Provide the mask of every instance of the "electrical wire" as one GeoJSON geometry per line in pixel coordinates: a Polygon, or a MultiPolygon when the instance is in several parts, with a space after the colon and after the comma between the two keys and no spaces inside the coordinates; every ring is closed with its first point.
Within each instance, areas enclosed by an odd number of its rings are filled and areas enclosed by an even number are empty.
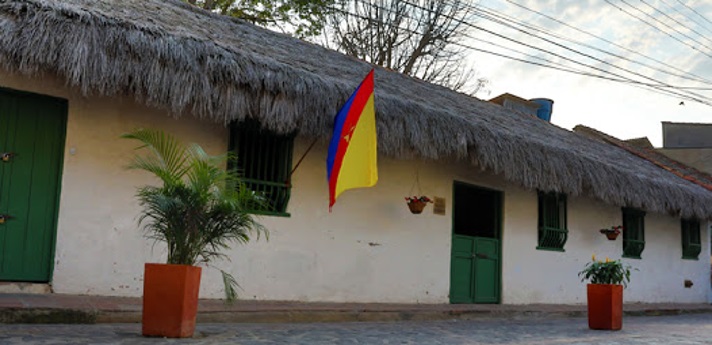
{"type": "Polygon", "coordinates": [[[597,39],[630,53],[648,60],[653,61],[661,65],[679,72],[701,81],[709,83],[712,82],[711,80],[695,75],[687,71],[681,69],[676,66],[669,64],[624,46],[600,36],[594,34],[571,25],[558,19],[541,12],[517,3],[512,0],[503,0],[509,3],[527,11],[534,13],[550,20],[564,26],[583,34],[597,39]]]}
{"type": "Polygon", "coordinates": [[[700,33],[693,28],[689,27],[683,23],[677,20],[666,13],[661,11],[653,6],[649,4],[644,0],[640,0],[643,4],[652,9],[656,12],[671,20],[682,27],[693,32],[710,42],[712,42],[712,40],[711,40],[704,35],[700,33]]]}
{"type": "MultiPolygon", "coordinates": [[[[451,16],[443,15],[445,17],[476,29],[530,48],[555,56],[578,65],[584,66],[622,79],[628,80],[635,83],[644,84],[631,79],[616,73],[610,72],[592,65],[586,64],[547,50],[525,43],[516,40],[484,28],[451,16]]],[[[657,83],[659,85],[653,85],[649,84],[646,86],[668,88],[675,88],[679,89],[679,87],[671,85],[633,71],[611,64],[604,60],[599,59],[590,55],[565,46],[553,41],[530,33],[522,29],[514,28],[517,30],[524,33],[538,38],[552,44],[575,53],[595,60],[602,63],[657,83]]],[[[424,11],[430,10],[420,5],[405,0],[401,0],[402,2],[424,11]]],[[[706,96],[700,95],[696,93],[688,92],[697,98],[706,98],[708,103],[712,100],[706,96]]],[[[504,25],[510,26],[505,23],[504,25]]]]}
{"type": "MultiPolygon", "coordinates": [[[[632,13],[613,3],[609,0],[604,0],[609,4],[617,8],[621,11],[639,20],[643,23],[659,31],[673,39],[693,49],[694,50],[699,52],[712,58],[712,55],[701,50],[694,46],[667,32],[648,22],[632,13]]],[[[637,10],[635,7],[629,4],[624,0],[619,0],[627,5],[631,6],[637,10]]],[[[684,35],[688,38],[690,36],[684,35]]],[[[644,11],[643,13],[647,15],[644,11]]]]}
{"type": "Polygon", "coordinates": [[[538,26],[519,21],[515,18],[499,12],[485,6],[479,5],[478,8],[484,13],[493,16],[502,20],[507,20],[515,24],[567,42],[593,50],[644,67],[656,72],[692,81],[701,82],[712,85],[712,81],[703,79],[699,77],[692,77],[685,74],[675,73],[652,66],[649,64],[631,59],[625,56],[605,50],[590,44],[584,43],[556,33],[538,26]]]}
{"type": "MultiPolygon", "coordinates": [[[[562,68],[538,62],[526,60],[487,50],[478,48],[458,42],[451,42],[456,46],[504,58],[515,61],[552,69],[611,81],[633,84],[655,92],[688,100],[712,106],[712,100],[704,96],[695,94],[691,95],[678,92],[662,88],[660,84],[656,84],[644,83],[599,69],[600,71],[617,76],[619,78],[612,78],[604,75],[600,75],[574,70],[567,68],[562,68]]],[[[372,18],[349,12],[339,8],[332,7],[331,9],[351,16],[369,21],[378,22],[372,18]]],[[[408,28],[397,26],[398,29],[415,34],[421,34],[408,28]]],[[[413,4],[406,1],[409,4],[427,11],[429,10],[413,4]]],[[[380,7],[380,9],[391,12],[392,10],[380,7]]],[[[451,19],[456,20],[453,16],[451,19]]],[[[668,87],[676,87],[668,85],[668,87]]]]}
{"type": "Polygon", "coordinates": [[[712,29],[709,28],[692,17],[684,14],[683,12],[676,7],[675,7],[671,5],[665,0],[659,0],[663,3],[670,9],[674,11],[686,19],[694,23],[698,26],[710,33],[712,33],[712,29]]]}
{"type": "Polygon", "coordinates": [[[712,24],[712,21],[711,21],[705,17],[696,10],[695,9],[690,7],[680,0],[678,0],[676,1],[696,14],[701,18],[711,24],[712,24]]]}

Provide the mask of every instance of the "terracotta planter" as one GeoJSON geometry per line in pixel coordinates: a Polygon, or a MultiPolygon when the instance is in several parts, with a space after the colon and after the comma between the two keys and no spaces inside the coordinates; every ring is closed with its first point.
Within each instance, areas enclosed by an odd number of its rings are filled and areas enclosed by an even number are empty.
{"type": "Polygon", "coordinates": [[[145,263],[142,326],[142,335],[147,336],[156,336],[174,338],[192,337],[195,328],[201,271],[201,267],[183,265],[153,264],[145,263]]]}
{"type": "Polygon", "coordinates": [[[588,315],[589,328],[603,330],[620,330],[622,327],[623,286],[610,284],[587,284],[588,315]]]}
{"type": "Polygon", "coordinates": [[[605,234],[609,241],[610,240],[615,240],[618,236],[620,233],[613,230],[605,229],[603,229],[599,231],[603,234],[605,234]]]}
{"type": "Polygon", "coordinates": [[[412,214],[418,214],[422,213],[423,210],[427,203],[425,202],[417,201],[413,201],[408,203],[407,204],[412,214]]]}

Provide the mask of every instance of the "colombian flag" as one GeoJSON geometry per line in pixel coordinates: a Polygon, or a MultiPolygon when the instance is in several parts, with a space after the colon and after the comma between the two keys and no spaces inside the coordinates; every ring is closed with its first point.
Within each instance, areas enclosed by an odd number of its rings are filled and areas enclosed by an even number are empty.
{"type": "Polygon", "coordinates": [[[371,70],[336,116],[333,133],[328,152],[327,163],[327,176],[329,184],[329,193],[330,197],[329,206],[330,210],[339,195],[345,190],[363,187],[370,187],[376,184],[378,178],[377,173],[377,147],[374,100],[374,70],[371,70]]]}

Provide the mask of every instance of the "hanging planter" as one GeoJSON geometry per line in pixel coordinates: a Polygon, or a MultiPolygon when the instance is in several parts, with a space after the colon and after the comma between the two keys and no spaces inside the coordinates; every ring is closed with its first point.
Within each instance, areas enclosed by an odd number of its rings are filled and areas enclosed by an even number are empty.
{"type": "Polygon", "coordinates": [[[616,239],[623,229],[623,226],[618,225],[620,226],[614,226],[609,229],[602,229],[599,231],[603,234],[605,234],[609,241],[610,240],[616,240],[616,239]]]}
{"type": "Polygon", "coordinates": [[[432,200],[426,196],[414,196],[410,197],[404,197],[410,210],[414,214],[420,214],[428,203],[432,203],[432,200]]]}
{"type": "Polygon", "coordinates": [[[432,203],[433,201],[422,193],[420,186],[419,179],[419,174],[416,168],[415,175],[415,180],[410,190],[409,194],[413,194],[416,187],[418,195],[411,196],[405,197],[406,202],[408,207],[412,214],[420,214],[428,203],[432,203]]]}

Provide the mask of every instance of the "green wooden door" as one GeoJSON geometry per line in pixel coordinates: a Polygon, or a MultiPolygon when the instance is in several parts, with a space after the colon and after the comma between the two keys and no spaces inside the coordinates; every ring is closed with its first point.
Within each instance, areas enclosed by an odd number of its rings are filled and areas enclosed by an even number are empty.
{"type": "Polygon", "coordinates": [[[476,187],[456,182],[454,188],[453,225],[451,267],[450,299],[451,303],[500,303],[501,260],[500,246],[501,222],[501,192],[476,187]]]}
{"type": "Polygon", "coordinates": [[[0,154],[9,153],[10,156],[0,160],[0,215],[5,215],[5,220],[0,216],[0,281],[49,282],[51,277],[56,231],[56,225],[66,122],[66,101],[54,98],[0,89],[0,154]]]}

